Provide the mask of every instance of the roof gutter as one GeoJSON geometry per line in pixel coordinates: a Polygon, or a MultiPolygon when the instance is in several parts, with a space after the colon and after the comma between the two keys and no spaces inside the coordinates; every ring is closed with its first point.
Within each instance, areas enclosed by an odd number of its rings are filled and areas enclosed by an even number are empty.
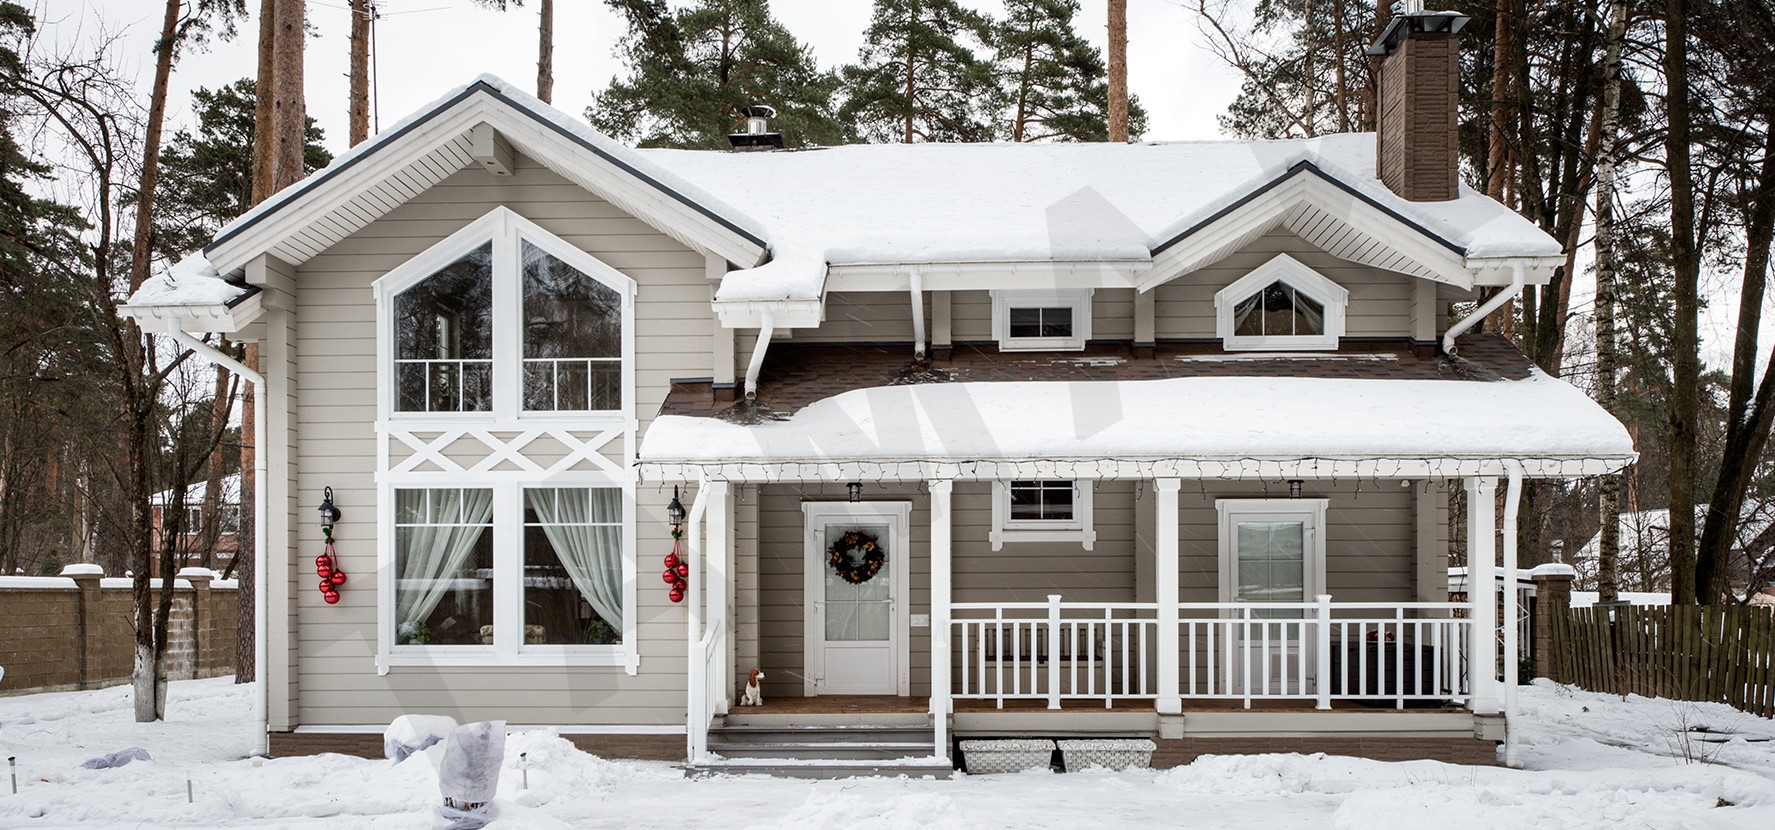
{"type": "Polygon", "coordinates": [[[1527,282],[1527,266],[1520,261],[1512,264],[1512,277],[1510,285],[1498,293],[1468,316],[1457,322],[1443,337],[1442,344],[1444,353],[1452,356],[1456,354],[1455,341],[1458,336],[1481,321],[1487,316],[1521,293],[1527,282]]]}

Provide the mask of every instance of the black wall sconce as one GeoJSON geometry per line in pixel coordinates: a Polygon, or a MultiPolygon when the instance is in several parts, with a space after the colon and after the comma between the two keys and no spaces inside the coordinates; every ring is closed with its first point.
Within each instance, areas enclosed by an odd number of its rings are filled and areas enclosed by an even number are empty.
{"type": "Polygon", "coordinates": [[[333,504],[333,490],[329,487],[325,487],[323,493],[323,499],[318,509],[320,516],[320,526],[325,531],[331,531],[335,524],[342,516],[341,511],[333,504]]]}

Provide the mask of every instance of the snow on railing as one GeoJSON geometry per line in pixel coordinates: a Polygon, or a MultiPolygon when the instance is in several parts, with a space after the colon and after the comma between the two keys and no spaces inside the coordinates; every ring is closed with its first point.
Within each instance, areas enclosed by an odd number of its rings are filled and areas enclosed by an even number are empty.
{"type": "Polygon", "coordinates": [[[1334,700],[1389,700],[1402,709],[1407,701],[1467,701],[1471,696],[1472,621],[1455,615],[1468,609],[1461,603],[1332,603],[1329,596],[1296,603],[1179,603],[1179,689],[1162,691],[1157,684],[1157,605],[1153,603],[1067,603],[1055,595],[1046,603],[957,603],[953,605],[954,699],[993,700],[1001,709],[1007,700],[1044,700],[1052,710],[1066,700],[1101,701],[1107,709],[1117,700],[1166,697],[1242,700],[1247,708],[1257,699],[1311,699],[1323,710],[1334,700]]]}

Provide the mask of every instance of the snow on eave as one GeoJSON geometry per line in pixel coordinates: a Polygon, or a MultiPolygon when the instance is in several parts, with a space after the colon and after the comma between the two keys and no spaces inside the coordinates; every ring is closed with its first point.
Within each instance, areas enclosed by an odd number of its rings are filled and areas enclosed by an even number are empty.
{"type": "Polygon", "coordinates": [[[258,315],[260,288],[225,281],[202,253],[194,253],[180,260],[164,272],[147,278],[119,309],[123,315],[137,320],[147,327],[171,326],[173,321],[191,321],[191,326],[180,326],[189,331],[232,331],[258,315]]]}
{"type": "MultiPolygon", "coordinates": [[[[575,120],[494,75],[484,73],[471,82],[455,88],[366,141],[337,156],[329,165],[264,201],[225,226],[203,252],[215,256],[273,216],[314,195],[320,189],[444,114],[481,94],[542,125],[548,133],[590,153],[688,209],[707,218],[744,247],[748,246],[761,254],[770,246],[762,225],[700,187],[646,159],[624,145],[575,120]]],[[[270,249],[270,244],[255,244],[251,253],[229,252],[229,267],[239,267],[239,262],[270,249]]]]}
{"type": "Polygon", "coordinates": [[[1105,382],[979,382],[880,387],[846,392],[810,405],[784,420],[744,426],[709,418],[664,415],[649,428],[639,456],[645,471],[664,476],[670,467],[873,464],[891,474],[897,465],[951,465],[974,470],[983,465],[1051,465],[1058,477],[1101,477],[1124,462],[1212,477],[1253,477],[1274,469],[1385,477],[1496,474],[1502,459],[1520,460],[1533,476],[1591,475],[1622,467],[1637,457],[1625,428],[1581,392],[1559,380],[1537,373],[1522,381],[1381,380],[1227,377],[1105,382]]]}

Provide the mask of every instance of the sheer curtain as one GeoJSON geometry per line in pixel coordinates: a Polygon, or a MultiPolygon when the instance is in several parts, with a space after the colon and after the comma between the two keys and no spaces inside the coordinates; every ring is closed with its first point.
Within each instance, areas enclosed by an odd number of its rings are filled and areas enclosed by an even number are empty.
{"type": "Polygon", "coordinates": [[[600,617],[619,630],[623,622],[622,584],[623,580],[621,529],[622,515],[622,490],[613,488],[526,489],[526,504],[536,515],[546,536],[576,587],[600,617]]]}
{"type": "Polygon", "coordinates": [[[422,625],[452,587],[452,576],[460,571],[490,523],[493,497],[490,489],[402,490],[397,499],[397,525],[412,518],[423,523],[396,527],[396,540],[399,574],[396,593],[398,629],[404,635],[422,625]],[[408,512],[418,507],[417,516],[408,512]]]}

